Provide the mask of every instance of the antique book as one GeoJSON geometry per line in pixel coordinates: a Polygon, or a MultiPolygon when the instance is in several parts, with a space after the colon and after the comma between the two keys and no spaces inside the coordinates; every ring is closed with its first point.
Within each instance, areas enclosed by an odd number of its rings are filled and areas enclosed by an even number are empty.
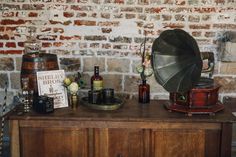
{"type": "Polygon", "coordinates": [[[66,88],[63,85],[63,81],[65,77],[65,73],[64,70],[52,70],[48,71],[41,71],[37,72],[37,76],[38,92],[39,96],[44,95],[45,95],[49,97],[53,97],[54,99],[54,108],[68,107],[68,101],[66,88]]]}

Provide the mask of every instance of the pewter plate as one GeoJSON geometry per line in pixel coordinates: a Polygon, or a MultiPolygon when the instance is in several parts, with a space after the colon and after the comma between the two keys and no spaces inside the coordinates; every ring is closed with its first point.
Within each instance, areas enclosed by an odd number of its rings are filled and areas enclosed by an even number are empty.
{"type": "Polygon", "coordinates": [[[116,110],[120,108],[123,104],[123,100],[122,100],[118,98],[114,98],[114,102],[110,104],[92,104],[88,102],[88,97],[83,97],[81,100],[83,106],[87,107],[91,109],[98,110],[116,110]]]}

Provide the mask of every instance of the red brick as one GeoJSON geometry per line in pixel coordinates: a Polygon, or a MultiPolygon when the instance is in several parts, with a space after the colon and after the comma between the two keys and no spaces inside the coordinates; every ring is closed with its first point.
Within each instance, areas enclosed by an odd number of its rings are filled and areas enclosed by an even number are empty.
{"type": "Polygon", "coordinates": [[[53,32],[56,33],[64,33],[64,29],[62,28],[53,28],[53,32]]]}
{"type": "Polygon", "coordinates": [[[17,43],[19,47],[24,47],[24,42],[19,42],[17,43]]]}
{"type": "Polygon", "coordinates": [[[64,17],[70,18],[74,16],[74,13],[72,12],[65,12],[63,13],[64,17]]]}
{"type": "Polygon", "coordinates": [[[55,0],[56,3],[65,3],[67,1],[65,0],[55,0]]]}
{"type": "Polygon", "coordinates": [[[6,34],[2,34],[4,35],[0,35],[0,40],[9,40],[10,39],[8,35],[6,34]]]}
{"type": "Polygon", "coordinates": [[[93,13],[90,15],[87,16],[90,17],[96,18],[98,14],[97,13],[93,13]]]}
{"type": "Polygon", "coordinates": [[[202,32],[200,31],[194,31],[193,33],[192,31],[192,35],[195,37],[200,37],[202,32]]]}
{"type": "Polygon", "coordinates": [[[168,8],[169,12],[182,13],[188,13],[193,12],[192,9],[192,8],[187,7],[189,8],[185,7],[175,7],[171,8],[168,8]]]}
{"type": "Polygon", "coordinates": [[[30,17],[38,17],[38,13],[34,12],[31,12],[27,15],[30,17]]]}
{"type": "Polygon", "coordinates": [[[129,12],[138,13],[142,13],[143,11],[144,10],[140,7],[122,7],[121,10],[121,12],[129,12]]]}
{"type": "Polygon", "coordinates": [[[51,30],[52,29],[48,27],[47,28],[43,28],[42,27],[41,32],[50,32],[51,30]]]}
{"type": "Polygon", "coordinates": [[[185,17],[187,16],[179,14],[177,15],[175,15],[175,20],[178,21],[185,21],[185,17]]]}
{"type": "Polygon", "coordinates": [[[56,40],[57,36],[58,35],[50,35],[44,36],[46,35],[40,35],[39,34],[38,39],[43,40],[56,40]]]}
{"type": "Polygon", "coordinates": [[[216,32],[205,32],[205,37],[210,37],[211,38],[216,36],[216,32]]]}
{"type": "Polygon", "coordinates": [[[43,42],[42,45],[42,47],[46,48],[47,47],[51,47],[52,45],[52,43],[47,42],[43,42]]]}
{"type": "Polygon", "coordinates": [[[50,24],[54,25],[59,24],[65,25],[66,26],[72,23],[71,21],[65,21],[63,22],[59,21],[49,20],[50,24]]]}
{"type": "Polygon", "coordinates": [[[225,0],[215,0],[215,3],[218,4],[225,4],[225,0]]]}
{"type": "Polygon", "coordinates": [[[144,5],[142,4],[146,5],[149,4],[149,0],[138,0],[138,4],[144,5]]]}
{"type": "Polygon", "coordinates": [[[190,27],[188,28],[193,29],[210,29],[210,24],[193,24],[188,26],[190,27]]]}
{"type": "Polygon", "coordinates": [[[90,43],[89,47],[92,48],[99,48],[99,45],[101,44],[97,43],[90,43]]]}
{"type": "Polygon", "coordinates": [[[6,27],[6,31],[10,31],[8,30],[12,31],[16,31],[16,27],[6,27]]]}
{"type": "Polygon", "coordinates": [[[70,20],[68,21],[63,22],[63,26],[64,24],[66,26],[71,24],[72,22],[70,20]]]}
{"type": "Polygon", "coordinates": [[[106,21],[104,22],[100,22],[99,21],[98,26],[115,26],[113,27],[119,26],[120,22],[116,21],[106,21]]]}
{"type": "Polygon", "coordinates": [[[155,8],[145,9],[145,12],[148,13],[161,13],[164,9],[165,11],[166,7],[157,7],[155,8]]]}
{"type": "Polygon", "coordinates": [[[178,5],[185,5],[186,3],[186,1],[184,0],[176,0],[175,4],[178,5]]]}
{"type": "Polygon", "coordinates": [[[236,24],[213,24],[213,28],[222,29],[236,29],[236,24]]]}
{"type": "Polygon", "coordinates": [[[55,42],[54,41],[53,46],[58,47],[60,47],[64,45],[64,43],[60,42],[55,42]]]}
{"type": "Polygon", "coordinates": [[[199,22],[200,20],[200,16],[198,15],[191,15],[188,17],[188,21],[191,22],[199,22]]]}
{"type": "Polygon", "coordinates": [[[109,19],[110,17],[110,13],[101,13],[101,18],[109,19]]]}
{"type": "Polygon", "coordinates": [[[45,9],[45,5],[43,4],[23,4],[22,7],[23,10],[41,10],[45,9]]]}
{"type": "Polygon", "coordinates": [[[205,21],[210,21],[211,19],[211,15],[202,15],[202,20],[205,21]]]}
{"type": "Polygon", "coordinates": [[[154,29],[154,24],[152,23],[148,23],[146,24],[142,27],[150,29],[154,29]]]}
{"type": "Polygon", "coordinates": [[[87,15],[87,13],[83,12],[82,13],[80,12],[78,13],[77,13],[76,17],[86,17],[87,15]]]}
{"type": "Polygon", "coordinates": [[[61,35],[60,38],[60,40],[69,40],[73,39],[76,40],[80,40],[81,38],[81,36],[73,35],[75,36],[65,36],[61,35]]]}
{"type": "Polygon", "coordinates": [[[69,40],[73,39],[73,36],[68,36],[60,35],[60,40],[69,40]]]}
{"type": "Polygon", "coordinates": [[[102,32],[104,33],[108,33],[112,32],[112,29],[110,28],[102,28],[102,32]]]}
{"type": "Polygon", "coordinates": [[[0,54],[22,54],[23,52],[23,50],[0,50],[0,54]]]}
{"type": "Polygon", "coordinates": [[[3,45],[3,42],[0,42],[0,46],[2,49],[3,45]]]}
{"type": "Polygon", "coordinates": [[[158,35],[156,31],[150,30],[144,30],[143,35],[149,36],[149,35],[153,36],[154,35],[158,35]]]}
{"type": "Polygon", "coordinates": [[[106,36],[99,36],[93,35],[95,36],[86,36],[85,35],[84,40],[88,40],[97,41],[107,40],[106,36]]]}
{"type": "Polygon", "coordinates": [[[7,42],[5,45],[6,47],[11,48],[16,48],[16,43],[14,42],[7,42]]]}
{"type": "Polygon", "coordinates": [[[163,27],[164,26],[163,28],[179,28],[179,29],[184,28],[184,24],[180,23],[163,23],[163,27]]]}
{"type": "Polygon", "coordinates": [[[95,26],[96,25],[96,21],[80,20],[76,20],[75,19],[74,24],[79,26],[83,25],[88,26],[95,26]]]}
{"type": "Polygon", "coordinates": [[[164,4],[174,4],[174,0],[164,0],[164,4]]]}
{"type": "Polygon", "coordinates": [[[211,40],[209,39],[196,39],[197,43],[200,45],[201,44],[205,45],[208,44],[212,44],[211,40]]]}
{"type": "Polygon", "coordinates": [[[62,24],[62,22],[60,21],[49,20],[50,24],[56,25],[57,24],[62,24]]]}
{"type": "Polygon", "coordinates": [[[215,13],[216,12],[216,8],[214,7],[210,7],[206,8],[203,7],[199,8],[194,8],[194,12],[205,13],[215,13]]]}
{"type": "Polygon", "coordinates": [[[71,9],[73,10],[80,11],[81,10],[81,6],[77,5],[71,5],[71,9]]]}
{"type": "Polygon", "coordinates": [[[3,17],[14,17],[15,13],[13,12],[3,12],[2,18],[3,17]]]}
{"type": "Polygon", "coordinates": [[[102,48],[106,49],[110,49],[111,48],[111,44],[109,43],[105,43],[107,44],[102,44],[102,48]]]}
{"type": "Polygon", "coordinates": [[[164,21],[170,21],[172,19],[172,15],[162,15],[163,22],[164,21]]]}
{"type": "Polygon", "coordinates": [[[124,4],[124,0],[115,0],[115,3],[122,4],[124,4]]]}
{"type": "Polygon", "coordinates": [[[4,32],[5,27],[1,26],[3,27],[0,26],[0,32],[4,32]]]}
{"type": "Polygon", "coordinates": [[[25,21],[21,19],[17,20],[5,19],[4,18],[1,22],[2,25],[18,25],[25,24],[25,21]]]}
{"type": "MultiPolygon", "coordinates": [[[[219,13],[224,12],[234,12],[235,11],[235,7],[222,7],[220,8],[219,8],[218,12],[221,12],[219,13]]],[[[233,3],[233,0],[232,1],[233,3]]]]}
{"type": "Polygon", "coordinates": [[[128,19],[134,19],[136,16],[136,14],[125,14],[125,18],[128,19]]]}
{"type": "Polygon", "coordinates": [[[98,14],[96,13],[93,13],[87,17],[91,17],[96,18],[98,14]]]}

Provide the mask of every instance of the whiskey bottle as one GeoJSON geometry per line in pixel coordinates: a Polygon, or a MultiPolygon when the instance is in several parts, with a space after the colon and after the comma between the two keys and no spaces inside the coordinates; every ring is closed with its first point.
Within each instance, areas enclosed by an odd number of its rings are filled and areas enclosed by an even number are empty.
{"type": "Polygon", "coordinates": [[[28,30],[29,36],[28,34],[27,39],[24,43],[24,54],[31,54],[40,53],[41,49],[42,46],[40,41],[38,39],[37,41],[36,34],[36,27],[29,27],[28,30]]]}
{"type": "Polygon", "coordinates": [[[103,87],[103,80],[102,76],[99,75],[99,66],[94,66],[94,74],[91,78],[91,90],[101,90],[103,87]]]}
{"type": "Polygon", "coordinates": [[[139,103],[149,103],[150,101],[150,85],[146,83],[146,80],[142,80],[142,82],[139,86],[139,103]]]}

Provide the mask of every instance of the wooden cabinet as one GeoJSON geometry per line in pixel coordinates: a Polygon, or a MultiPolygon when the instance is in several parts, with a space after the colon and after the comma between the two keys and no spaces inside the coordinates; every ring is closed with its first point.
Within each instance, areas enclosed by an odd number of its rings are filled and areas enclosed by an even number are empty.
{"type": "Polygon", "coordinates": [[[145,137],[143,133],[144,133],[142,129],[134,129],[114,128],[102,128],[100,129],[94,129],[95,137],[94,142],[95,140],[95,146],[94,144],[95,152],[95,157],[132,157],[130,156],[137,157],[142,157],[144,152],[144,148],[143,144],[144,140],[145,137]]]}
{"type": "Polygon", "coordinates": [[[54,113],[44,115],[32,112],[25,114],[20,114],[17,108],[9,117],[10,121],[11,141],[11,156],[16,157],[22,156],[23,157],[107,157],[200,157],[231,157],[232,124],[236,119],[231,113],[230,109],[226,108],[214,116],[202,115],[194,115],[190,118],[184,114],[174,112],[170,113],[162,106],[167,101],[152,101],[147,105],[139,105],[136,100],[127,100],[121,109],[114,111],[96,111],[88,109],[80,105],[76,111],[69,108],[56,109],[54,113]]]}
{"type": "Polygon", "coordinates": [[[88,156],[88,144],[87,140],[88,134],[86,129],[76,129],[54,128],[48,128],[38,127],[32,128],[30,127],[26,127],[21,129],[20,133],[21,143],[22,156],[27,157],[42,157],[42,155],[45,157],[57,157],[61,156],[65,157],[82,156],[88,156]]]}

